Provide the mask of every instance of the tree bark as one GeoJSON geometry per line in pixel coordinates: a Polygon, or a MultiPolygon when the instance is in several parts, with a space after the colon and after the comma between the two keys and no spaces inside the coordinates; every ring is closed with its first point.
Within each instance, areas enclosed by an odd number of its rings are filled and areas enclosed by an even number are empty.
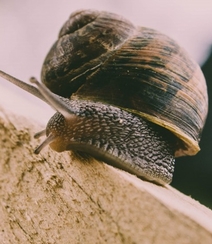
{"type": "Polygon", "coordinates": [[[32,153],[39,141],[33,138],[33,134],[41,129],[37,122],[29,121],[25,118],[7,112],[1,109],[0,116],[0,229],[0,243],[22,243],[52,243],[59,243],[63,244],[74,243],[179,243],[212,243],[212,212],[208,209],[194,200],[169,186],[162,187],[139,179],[132,175],[104,164],[93,159],[79,159],[71,152],[57,153],[46,147],[39,156],[32,153]]]}

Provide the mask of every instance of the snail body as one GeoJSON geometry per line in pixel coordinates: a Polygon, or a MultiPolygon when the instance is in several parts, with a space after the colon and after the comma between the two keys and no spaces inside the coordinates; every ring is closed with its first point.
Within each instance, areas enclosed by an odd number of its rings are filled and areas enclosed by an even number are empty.
{"type": "MultiPolygon", "coordinates": [[[[34,152],[38,153],[45,145],[50,144],[51,148],[59,152],[69,150],[84,152],[111,165],[125,170],[142,178],[162,184],[170,183],[174,169],[174,156],[192,155],[198,152],[199,148],[198,144],[207,114],[208,105],[207,90],[204,78],[198,66],[177,43],[168,37],[152,29],[143,27],[136,27],[126,19],[112,13],[87,10],[73,13],[61,29],[58,39],[50,50],[44,62],[41,74],[42,80],[46,87],[32,79],[39,89],[20,81],[2,72],[0,74],[12,82],[42,99],[58,111],[50,120],[45,131],[47,138],[34,152]]],[[[44,133],[37,133],[37,137],[44,133]]]]}

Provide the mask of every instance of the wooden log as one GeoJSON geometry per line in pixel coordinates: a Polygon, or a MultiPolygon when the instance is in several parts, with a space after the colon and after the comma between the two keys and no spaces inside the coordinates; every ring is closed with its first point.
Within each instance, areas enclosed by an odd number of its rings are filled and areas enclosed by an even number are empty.
{"type": "Polygon", "coordinates": [[[57,153],[48,148],[44,149],[40,155],[33,154],[33,149],[40,143],[32,137],[34,133],[42,129],[37,121],[33,122],[17,114],[9,113],[1,108],[0,117],[0,220],[0,243],[59,243],[63,244],[72,243],[163,243],[212,243],[212,211],[169,186],[162,187],[139,179],[132,175],[92,159],[83,160],[78,158],[71,152],[57,153]]]}

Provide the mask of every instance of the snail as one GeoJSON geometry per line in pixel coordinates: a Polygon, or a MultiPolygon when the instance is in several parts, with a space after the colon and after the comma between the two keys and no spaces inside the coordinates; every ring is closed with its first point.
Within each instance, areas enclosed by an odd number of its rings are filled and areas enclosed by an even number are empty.
{"type": "Polygon", "coordinates": [[[147,180],[163,185],[171,182],[174,170],[175,157],[186,155],[194,155],[200,150],[199,142],[207,115],[208,107],[207,89],[204,77],[198,65],[189,56],[185,50],[169,37],[153,29],[144,27],[136,27],[131,22],[120,16],[109,12],[92,10],[82,10],[72,14],[60,31],[58,39],[54,44],[47,55],[42,68],[41,77],[43,84],[31,77],[31,81],[36,85],[30,85],[0,71],[0,75],[11,82],[48,103],[57,111],[48,123],[46,129],[36,134],[36,138],[46,134],[47,138],[34,152],[38,153],[47,145],[57,152],[69,150],[86,153],[97,159],[147,180]]]}

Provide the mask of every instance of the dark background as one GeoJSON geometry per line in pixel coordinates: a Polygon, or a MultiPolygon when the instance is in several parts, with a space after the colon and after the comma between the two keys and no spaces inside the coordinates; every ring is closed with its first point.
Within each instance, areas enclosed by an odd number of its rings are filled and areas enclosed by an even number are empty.
{"type": "Polygon", "coordinates": [[[176,164],[173,182],[171,185],[176,188],[188,195],[189,195],[202,203],[212,209],[212,147],[212,105],[212,71],[212,51],[208,58],[202,66],[202,70],[205,76],[208,88],[209,102],[209,111],[207,120],[203,131],[202,138],[200,144],[201,150],[196,156],[190,157],[184,157],[176,159],[176,164]]]}

